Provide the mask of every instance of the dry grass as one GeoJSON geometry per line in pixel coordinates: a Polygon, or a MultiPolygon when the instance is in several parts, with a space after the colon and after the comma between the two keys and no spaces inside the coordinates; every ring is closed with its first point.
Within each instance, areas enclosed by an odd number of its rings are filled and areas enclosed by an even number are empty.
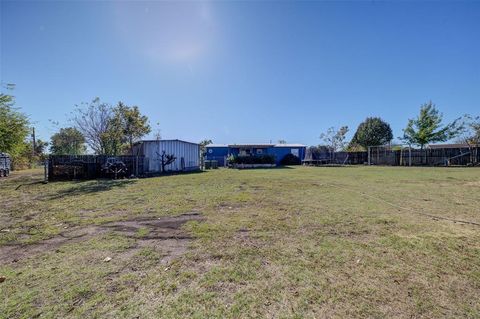
{"type": "Polygon", "coordinates": [[[425,214],[480,223],[479,192],[480,169],[396,168],[369,167],[313,168],[300,167],[268,170],[223,170],[139,180],[36,183],[41,177],[38,171],[15,173],[12,179],[0,181],[0,253],[0,275],[7,278],[0,286],[0,318],[46,317],[151,318],[219,317],[242,318],[248,317],[295,318],[393,317],[397,318],[480,317],[480,227],[427,217],[425,214]],[[153,221],[175,221],[161,218],[199,211],[203,219],[171,224],[171,228],[153,221]],[[7,251],[25,251],[16,257],[7,251]],[[166,236],[169,228],[176,236],[166,236]],[[110,262],[103,262],[105,257],[112,257],[110,262]]]}

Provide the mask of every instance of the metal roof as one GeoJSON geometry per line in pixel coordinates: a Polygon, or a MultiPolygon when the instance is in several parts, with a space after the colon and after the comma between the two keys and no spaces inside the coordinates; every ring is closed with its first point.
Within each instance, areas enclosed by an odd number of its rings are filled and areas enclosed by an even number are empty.
{"type": "Polygon", "coordinates": [[[243,143],[239,144],[210,144],[205,147],[209,147],[213,148],[218,147],[229,147],[233,148],[244,147],[267,148],[272,147],[307,147],[305,146],[307,145],[291,143],[293,144],[272,144],[252,143],[243,143]]]}
{"type": "Polygon", "coordinates": [[[274,147],[305,147],[307,146],[302,144],[298,144],[292,143],[294,144],[275,144],[274,147]]]}
{"type": "Polygon", "coordinates": [[[190,142],[182,140],[176,139],[162,139],[158,140],[143,140],[135,142],[134,145],[136,145],[142,143],[148,143],[165,142],[175,142],[173,141],[179,142],[186,143],[190,144],[199,145],[198,143],[190,142]]]}
{"type": "Polygon", "coordinates": [[[427,146],[428,148],[433,149],[438,149],[447,148],[445,149],[452,148],[469,148],[469,145],[467,144],[455,143],[457,144],[431,144],[427,146]]]}
{"type": "Polygon", "coordinates": [[[206,147],[228,147],[228,145],[226,144],[210,144],[206,145],[206,147]]]}
{"type": "Polygon", "coordinates": [[[227,146],[232,147],[250,147],[265,148],[272,147],[276,144],[270,144],[252,143],[244,143],[240,144],[230,144],[227,146]]]}

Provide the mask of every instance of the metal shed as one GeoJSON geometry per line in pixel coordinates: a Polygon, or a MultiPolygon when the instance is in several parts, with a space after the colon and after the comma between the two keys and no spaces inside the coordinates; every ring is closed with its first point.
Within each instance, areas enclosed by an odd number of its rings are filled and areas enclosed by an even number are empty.
{"type": "Polygon", "coordinates": [[[161,156],[163,152],[168,155],[173,155],[177,158],[172,163],[166,166],[165,172],[186,171],[200,170],[200,144],[174,139],[176,140],[146,140],[135,143],[133,149],[135,155],[141,156],[145,156],[145,164],[146,173],[162,173],[161,156]]]}

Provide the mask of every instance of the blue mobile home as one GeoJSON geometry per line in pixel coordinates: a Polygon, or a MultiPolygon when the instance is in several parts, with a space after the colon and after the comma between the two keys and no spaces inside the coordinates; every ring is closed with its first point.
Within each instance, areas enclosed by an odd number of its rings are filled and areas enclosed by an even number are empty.
{"type": "Polygon", "coordinates": [[[250,156],[273,155],[275,158],[276,165],[280,165],[281,160],[288,154],[292,154],[296,156],[301,160],[304,159],[306,151],[306,145],[300,144],[231,144],[229,145],[211,144],[206,146],[206,153],[205,160],[217,160],[219,166],[225,166],[227,157],[231,155],[236,156],[250,156]]]}

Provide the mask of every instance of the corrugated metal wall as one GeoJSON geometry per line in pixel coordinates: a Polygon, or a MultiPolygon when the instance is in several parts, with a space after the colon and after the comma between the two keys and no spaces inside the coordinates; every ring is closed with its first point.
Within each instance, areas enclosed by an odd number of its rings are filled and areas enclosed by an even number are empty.
{"type": "MultiPolygon", "coordinates": [[[[198,170],[200,167],[200,147],[198,144],[186,142],[178,140],[162,140],[158,141],[143,141],[140,147],[140,154],[145,156],[148,161],[148,172],[161,172],[161,160],[160,156],[164,150],[167,155],[174,154],[177,159],[166,167],[166,171],[179,171],[186,170],[184,171],[198,170]]],[[[138,143],[136,147],[139,147],[138,143]]]]}

